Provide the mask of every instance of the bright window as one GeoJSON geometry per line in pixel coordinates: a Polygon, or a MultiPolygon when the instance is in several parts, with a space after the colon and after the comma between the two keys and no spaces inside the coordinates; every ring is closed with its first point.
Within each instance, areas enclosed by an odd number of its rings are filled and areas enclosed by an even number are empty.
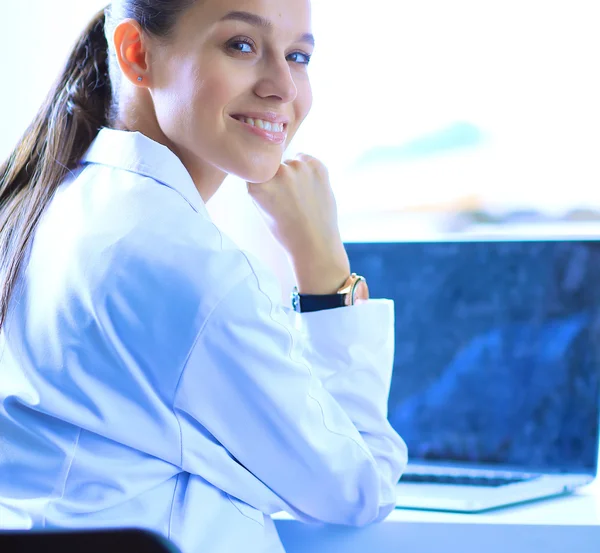
{"type": "MultiPolygon", "coordinates": [[[[377,226],[385,233],[469,229],[474,223],[557,220],[590,222],[600,220],[600,38],[596,25],[600,18],[599,0],[313,0],[313,16],[317,47],[311,68],[315,99],[313,111],[289,152],[304,151],[322,159],[328,165],[339,204],[342,226],[346,234],[377,226]]],[[[37,110],[79,30],[107,0],[22,0],[3,5],[0,21],[0,55],[4,84],[0,89],[0,157],[4,157],[37,110]]]]}

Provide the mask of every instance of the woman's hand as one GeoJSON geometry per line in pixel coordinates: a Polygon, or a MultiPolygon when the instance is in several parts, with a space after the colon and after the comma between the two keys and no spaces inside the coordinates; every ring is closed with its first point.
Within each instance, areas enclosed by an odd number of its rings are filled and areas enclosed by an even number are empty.
{"type": "Polygon", "coordinates": [[[327,168],[317,159],[309,155],[299,154],[296,159],[284,161],[273,179],[264,183],[255,184],[247,183],[248,192],[264,217],[272,234],[287,252],[291,259],[300,293],[309,294],[331,294],[336,292],[350,274],[349,261],[339,232],[336,201],[331,188],[327,168]]]}

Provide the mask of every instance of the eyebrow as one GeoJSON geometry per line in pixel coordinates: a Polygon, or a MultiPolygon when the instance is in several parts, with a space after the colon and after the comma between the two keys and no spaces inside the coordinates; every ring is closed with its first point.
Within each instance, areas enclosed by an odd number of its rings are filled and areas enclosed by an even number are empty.
{"type": "MultiPolygon", "coordinates": [[[[274,27],[273,23],[269,20],[259,15],[243,11],[231,11],[221,18],[221,21],[228,21],[232,20],[237,21],[241,21],[257,27],[261,27],[270,30],[274,27]]],[[[299,41],[307,43],[315,47],[315,37],[310,33],[305,33],[300,36],[299,41]]]]}

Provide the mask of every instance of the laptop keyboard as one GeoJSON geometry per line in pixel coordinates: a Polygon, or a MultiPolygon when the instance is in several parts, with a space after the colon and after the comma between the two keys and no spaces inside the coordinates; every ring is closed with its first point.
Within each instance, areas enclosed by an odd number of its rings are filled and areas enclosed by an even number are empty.
{"type": "Polygon", "coordinates": [[[458,475],[442,474],[412,473],[406,473],[400,478],[400,483],[424,483],[473,486],[486,487],[498,487],[511,484],[533,480],[539,476],[535,475],[492,476],[457,474],[458,475]]]}

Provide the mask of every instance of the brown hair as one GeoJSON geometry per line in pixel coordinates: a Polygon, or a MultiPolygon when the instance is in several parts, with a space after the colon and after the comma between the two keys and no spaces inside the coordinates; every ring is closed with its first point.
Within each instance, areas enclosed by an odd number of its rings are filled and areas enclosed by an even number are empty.
{"type": "Polygon", "coordinates": [[[157,37],[165,38],[169,37],[180,15],[190,7],[196,0],[114,0],[110,6],[98,12],[80,36],[67,60],[66,65],[36,116],[4,163],[0,167],[0,273],[1,277],[0,304],[0,328],[6,320],[9,303],[31,240],[41,217],[58,187],[70,171],[76,167],[102,127],[111,127],[116,118],[119,108],[117,95],[112,93],[119,90],[121,72],[114,52],[110,52],[106,36],[122,19],[134,19],[139,23],[142,30],[157,37]]]}

